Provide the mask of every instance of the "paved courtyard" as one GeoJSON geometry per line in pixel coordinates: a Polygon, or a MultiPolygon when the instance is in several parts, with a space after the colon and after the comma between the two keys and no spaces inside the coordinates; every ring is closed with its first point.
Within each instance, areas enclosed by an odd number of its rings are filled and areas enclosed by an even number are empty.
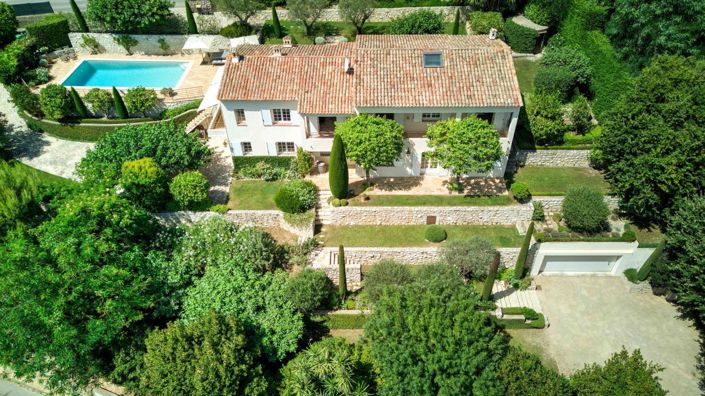
{"type": "Polygon", "coordinates": [[[555,361],[561,373],[571,373],[588,363],[605,361],[613,353],[625,346],[629,351],[639,348],[646,359],[662,365],[665,369],[660,375],[662,384],[669,394],[681,396],[700,395],[697,383],[696,357],[699,351],[698,334],[689,322],[680,319],[674,306],[657,296],[631,293],[625,280],[617,277],[600,277],[538,276],[535,281],[543,288],[537,294],[551,326],[543,331],[534,333],[538,339],[531,341],[540,345],[549,360],[555,361]]]}

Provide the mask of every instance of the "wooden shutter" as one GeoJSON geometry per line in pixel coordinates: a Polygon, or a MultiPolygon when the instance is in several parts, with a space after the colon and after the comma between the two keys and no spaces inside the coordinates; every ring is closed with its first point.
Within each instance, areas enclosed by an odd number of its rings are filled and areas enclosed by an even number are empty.
{"type": "Polygon", "coordinates": [[[270,110],[261,110],[261,114],[263,123],[263,125],[267,126],[271,126],[272,124],[272,115],[270,110]]]}

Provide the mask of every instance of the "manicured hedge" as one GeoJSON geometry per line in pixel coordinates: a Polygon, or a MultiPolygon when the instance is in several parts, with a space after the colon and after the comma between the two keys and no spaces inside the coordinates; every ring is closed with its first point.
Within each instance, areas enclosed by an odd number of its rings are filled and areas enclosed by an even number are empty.
{"type": "Polygon", "coordinates": [[[535,30],[527,28],[513,22],[511,18],[508,18],[504,26],[504,33],[506,37],[508,45],[511,47],[514,52],[523,53],[533,53],[535,49],[538,36],[538,34],[535,30]]]}
{"type": "Polygon", "coordinates": [[[660,259],[662,254],[665,247],[665,242],[666,241],[662,240],[646,261],[638,271],[636,278],[639,281],[645,281],[649,276],[652,268],[656,261],[660,259]]]}
{"type": "Polygon", "coordinates": [[[31,24],[26,27],[28,35],[35,39],[38,47],[48,47],[49,51],[59,48],[71,45],[68,35],[70,31],[68,21],[64,15],[60,14],[50,14],[38,21],[31,24]]]}
{"type": "Polygon", "coordinates": [[[236,173],[240,169],[255,166],[257,163],[262,162],[266,163],[274,167],[289,169],[293,161],[295,161],[295,157],[283,156],[237,156],[233,158],[234,168],[236,173]]]}

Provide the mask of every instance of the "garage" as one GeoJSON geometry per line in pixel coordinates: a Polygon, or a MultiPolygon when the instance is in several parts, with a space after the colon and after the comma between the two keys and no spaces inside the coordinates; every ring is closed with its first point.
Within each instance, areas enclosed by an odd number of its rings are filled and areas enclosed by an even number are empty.
{"type": "Polygon", "coordinates": [[[554,256],[545,256],[540,272],[549,273],[607,273],[612,272],[615,264],[620,257],[618,256],[579,256],[575,255],[563,256],[554,256]]]}

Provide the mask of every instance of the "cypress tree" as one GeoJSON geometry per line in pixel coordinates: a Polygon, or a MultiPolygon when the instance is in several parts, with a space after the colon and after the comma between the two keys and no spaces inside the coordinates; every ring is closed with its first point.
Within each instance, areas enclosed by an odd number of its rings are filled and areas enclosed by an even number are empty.
{"type": "Polygon", "coordinates": [[[76,0],[70,0],[70,4],[74,14],[76,18],[81,32],[85,33],[89,33],[89,29],[80,9],[77,5],[75,1],[76,0]]]}
{"type": "Polygon", "coordinates": [[[188,30],[188,34],[198,34],[198,31],[196,23],[190,6],[188,0],[185,0],[186,17],[187,21],[188,30]]]}
{"type": "Polygon", "coordinates": [[[330,158],[329,181],[331,192],[335,198],[342,199],[347,197],[349,180],[348,179],[348,171],[344,145],[342,140],[339,135],[334,135],[330,158]]]}
{"type": "Polygon", "coordinates": [[[344,249],[343,245],[339,245],[338,260],[339,282],[339,293],[341,302],[344,302],[346,297],[347,291],[346,269],[345,262],[344,249]]]}
{"type": "Polygon", "coordinates": [[[82,99],[78,94],[72,86],[70,89],[70,95],[74,104],[75,109],[81,118],[88,118],[89,114],[87,109],[82,99]]]}
{"type": "Polygon", "coordinates": [[[532,237],[534,229],[534,222],[532,221],[528,228],[515,266],[514,273],[515,278],[522,280],[525,269],[525,264],[528,256],[528,252],[532,237]]]}
{"type": "Polygon", "coordinates": [[[114,87],[112,87],[112,92],[114,101],[115,109],[115,113],[117,118],[124,119],[128,118],[128,112],[123,100],[118,90],[114,87]]]}
{"type": "Polygon", "coordinates": [[[460,13],[459,9],[456,9],[456,12],[454,22],[452,28],[452,33],[453,35],[457,35],[459,34],[460,20],[460,13]]]}
{"type": "Polygon", "coordinates": [[[498,271],[500,260],[500,253],[496,252],[488,274],[484,284],[481,297],[483,301],[489,301],[491,297],[492,293],[492,288],[498,271]]]}
{"type": "Polygon", "coordinates": [[[281,27],[277,12],[275,7],[273,3],[272,8],[272,16],[274,33],[277,39],[278,38],[282,38],[283,36],[282,27],[281,27]]]}

